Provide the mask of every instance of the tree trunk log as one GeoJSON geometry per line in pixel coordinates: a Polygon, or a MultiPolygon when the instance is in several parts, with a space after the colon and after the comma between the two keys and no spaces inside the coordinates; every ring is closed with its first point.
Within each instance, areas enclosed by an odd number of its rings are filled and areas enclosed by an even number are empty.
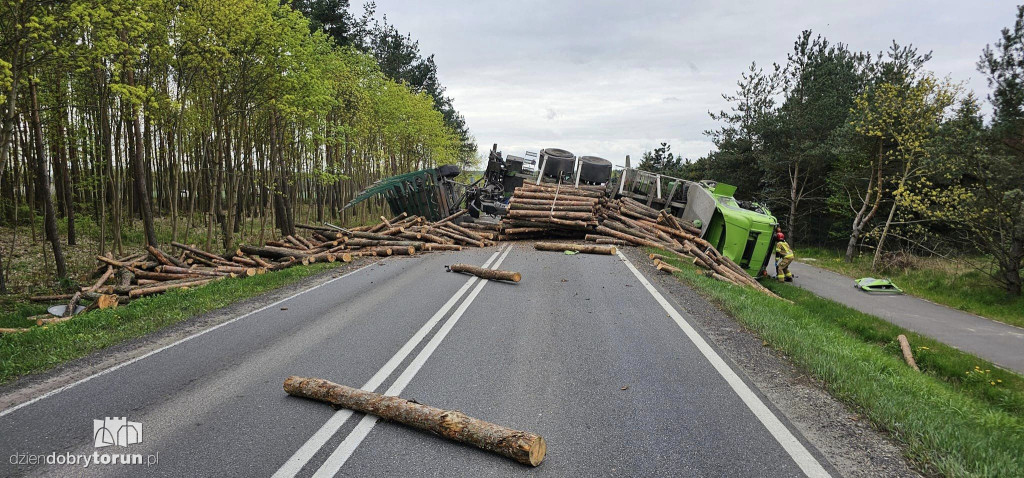
{"type": "Polygon", "coordinates": [[[220,278],[208,278],[179,283],[167,284],[162,284],[157,286],[142,288],[137,288],[128,292],[129,298],[135,298],[160,293],[175,289],[188,287],[201,286],[220,278]]]}
{"type": "Polygon", "coordinates": [[[607,245],[576,244],[564,243],[537,242],[535,245],[535,250],[550,251],[560,251],[570,250],[583,253],[594,254],[614,255],[617,250],[615,246],[607,245]]]}
{"type": "Polygon", "coordinates": [[[435,227],[449,222],[469,212],[468,209],[463,209],[455,213],[434,223],[435,227]]]}
{"type": "Polygon", "coordinates": [[[906,336],[900,333],[897,338],[904,358],[907,364],[916,371],[920,371],[913,356],[912,350],[910,346],[909,342],[906,336]]]}
{"type": "Polygon", "coordinates": [[[284,390],[290,395],[322,401],[332,405],[374,415],[418,429],[432,432],[448,439],[468,444],[508,457],[526,465],[537,466],[543,461],[546,453],[546,443],[540,435],[512,429],[470,417],[460,412],[441,409],[406,400],[399,397],[387,396],[337,384],[321,379],[292,376],[284,381],[284,390]]]}
{"type": "Polygon", "coordinates": [[[20,333],[24,332],[28,332],[32,329],[28,328],[0,328],[0,334],[20,333]]]}
{"type": "Polygon", "coordinates": [[[461,251],[463,246],[451,244],[438,244],[428,243],[424,245],[424,251],[461,251]]]}
{"type": "Polygon", "coordinates": [[[72,296],[67,305],[63,313],[62,312],[62,317],[69,317],[73,315],[78,304],[82,296],[82,292],[77,292],[72,296]]]}
{"type": "Polygon", "coordinates": [[[261,247],[249,246],[244,244],[239,246],[239,250],[246,254],[250,254],[277,259],[293,257],[296,258],[301,258],[308,257],[310,254],[294,249],[267,246],[261,247]]]}
{"type": "Polygon", "coordinates": [[[664,272],[672,273],[681,272],[681,269],[678,268],[660,260],[661,259],[655,259],[654,263],[657,269],[664,272]]]}
{"type": "Polygon", "coordinates": [[[521,274],[518,272],[483,268],[466,264],[453,264],[447,267],[451,272],[457,272],[468,273],[489,280],[501,280],[515,282],[521,281],[521,274]]]}

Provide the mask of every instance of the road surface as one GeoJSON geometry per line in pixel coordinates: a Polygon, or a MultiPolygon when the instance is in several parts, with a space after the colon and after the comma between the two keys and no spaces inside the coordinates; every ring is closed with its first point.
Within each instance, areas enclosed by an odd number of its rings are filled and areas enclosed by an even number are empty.
{"type": "Polygon", "coordinates": [[[835,301],[862,312],[880,317],[902,327],[930,337],[961,350],[976,355],[1002,367],[1024,374],[1024,329],[988,319],[908,295],[869,294],[854,288],[852,278],[803,263],[795,262],[789,267],[797,277],[794,284],[818,295],[835,301]]]}
{"type": "Polygon", "coordinates": [[[111,371],[95,375],[64,390],[0,411],[0,475],[133,476],[469,476],[824,476],[835,471],[690,324],[686,316],[622,256],[574,255],[533,251],[529,243],[384,260],[176,343],[111,371]],[[544,436],[549,447],[546,461],[536,468],[394,424],[284,394],[282,381],[292,374],[317,377],[413,399],[544,436]],[[118,416],[143,425],[142,443],[95,447],[94,420],[118,416]],[[520,271],[524,277],[519,284],[497,283],[443,271],[453,261],[520,271]],[[156,464],[83,465],[81,456],[136,454],[156,464]],[[76,465],[23,464],[33,457],[45,461],[49,455],[80,458],[76,465]]]}

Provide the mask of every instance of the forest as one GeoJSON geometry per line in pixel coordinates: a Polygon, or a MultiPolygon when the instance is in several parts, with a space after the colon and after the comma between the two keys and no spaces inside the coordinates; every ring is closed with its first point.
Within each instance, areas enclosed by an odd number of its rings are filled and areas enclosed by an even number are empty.
{"type": "Polygon", "coordinates": [[[375,7],[371,2],[360,15],[352,12],[347,0],[195,0],[22,0],[0,2],[0,229],[0,293],[14,288],[71,284],[97,255],[168,241],[191,241],[209,251],[228,251],[244,240],[259,242],[276,234],[293,234],[296,222],[358,222],[367,211],[342,209],[353,195],[380,177],[443,164],[473,164],[476,144],[438,79],[433,56],[421,53],[417,42],[386,21],[374,19],[375,7]],[[65,251],[81,257],[81,264],[69,266],[65,251]],[[11,255],[22,258],[12,271],[11,255]]]}
{"type": "Polygon", "coordinates": [[[976,255],[983,258],[976,267],[1012,296],[1021,296],[1021,270],[1024,264],[1024,60],[1024,10],[1021,6],[1012,26],[999,33],[996,41],[980,52],[977,67],[992,91],[983,98],[961,85],[928,70],[931,53],[895,43],[885,52],[859,52],[806,30],[798,36],[785,62],[765,68],[753,63],[740,77],[735,92],[722,95],[731,106],[725,111],[709,113],[721,126],[705,133],[713,142],[717,150],[693,161],[674,155],[668,142],[644,154],[640,168],[693,180],[712,179],[738,186],[740,194],[769,206],[792,243],[843,248],[848,263],[860,252],[872,255],[872,268],[894,250],[939,257],[976,255]],[[982,113],[986,102],[992,114],[982,113]]]}

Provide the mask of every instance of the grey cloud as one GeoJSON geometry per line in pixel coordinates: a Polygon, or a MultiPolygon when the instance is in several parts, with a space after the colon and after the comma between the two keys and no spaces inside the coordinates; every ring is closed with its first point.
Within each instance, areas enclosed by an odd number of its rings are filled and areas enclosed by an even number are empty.
{"type": "Polygon", "coordinates": [[[728,108],[720,94],[734,91],[736,80],[752,61],[765,66],[784,60],[800,30],[809,29],[852,48],[875,52],[886,49],[892,40],[934,51],[934,60],[927,66],[941,76],[948,74],[985,98],[988,88],[974,66],[983,45],[997,41],[1000,29],[1012,23],[1015,6],[1005,2],[933,2],[925,8],[915,2],[861,1],[856,3],[773,1],[754,2],[602,1],[521,1],[517,2],[437,0],[433,2],[380,0],[376,5],[400,30],[411,32],[425,52],[435,53],[441,79],[484,150],[496,141],[505,152],[559,145],[579,154],[596,154],[621,164],[628,153],[634,158],[667,140],[676,152],[692,159],[704,155],[714,147],[701,132],[715,127],[706,112],[728,108]]]}

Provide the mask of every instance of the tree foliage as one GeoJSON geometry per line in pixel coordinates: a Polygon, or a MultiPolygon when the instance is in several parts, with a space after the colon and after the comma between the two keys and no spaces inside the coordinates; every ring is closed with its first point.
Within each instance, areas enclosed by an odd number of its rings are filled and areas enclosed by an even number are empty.
{"type": "Polygon", "coordinates": [[[148,243],[157,240],[147,215],[170,216],[173,239],[204,215],[210,242],[217,236],[223,249],[232,249],[244,218],[271,218],[282,233],[293,233],[298,213],[315,220],[346,219],[342,206],[361,189],[380,177],[458,161],[463,153],[465,131],[454,130],[432,94],[443,90],[439,84],[429,91],[386,73],[374,55],[362,50],[368,16],[357,20],[347,14],[347,2],[301,1],[294,6],[274,0],[72,0],[65,2],[26,0],[0,5],[0,220],[10,223],[21,204],[39,210],[47,191],[26,180],[37,166],[53,181],[58,214],[67,216],[69,242],[73,242],[74,211],[90,212],[101,228],[100,252],[120,248],[125,224],[136,217],[144,220],[148,243]],[[40,142],[33,138],[28,82],[36,83],[42,116],[40,142]],[[309,18],[296,8],[313,8],[309,18]]]}
{"type": "Polygon", "coordinates": [[[721,126],[707,133],[716,150],[693,161],[665,157],[671,146],[667,144],[647,153],[642,167],[692,180],[711,179],[739,186],[738,194],[770,205],[791,238],[803,244],[845,244],[849,260],[860,250],[872,250],[877,264],[886,250],[898,247],[930,254],[979,253],[994,260],[977,264],[1011,294],[1021,294],[1020,270],[1024,265],[1024,28],[1024,7],[1020,7],[1012,28],[1004,29],[998,42],[984,49],[978,67],[988,78],[993,109],[991,121],[986,124],[973,94],[925,69],[932,54],[894,42],[884,53],[859,52],[806,31],[799,34],[785,62],[764,69],[754,64],[742,73],[735,93],[723,95],[731,107],[711,115],[721,126]]]}

